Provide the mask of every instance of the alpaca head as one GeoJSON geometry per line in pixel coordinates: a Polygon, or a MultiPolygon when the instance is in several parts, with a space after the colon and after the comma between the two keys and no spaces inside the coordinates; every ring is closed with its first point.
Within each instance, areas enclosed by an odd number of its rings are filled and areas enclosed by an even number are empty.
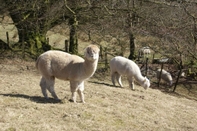
{"type": "Polygon", "coordinates": [[[150,83],[149,78],[148,80],[145,76],[145,79],[142,86],[143,86],[145,90],[149,88],[150,87],[150,83]]]}
{"type": "Polygon", "coordinates": [[[88,45],[90,46],[86,47],[85,52],[85,58],[90,61],[93,61],[98,60],[99,56],[99,53],[100,49],[95,45],[88,45]]]}

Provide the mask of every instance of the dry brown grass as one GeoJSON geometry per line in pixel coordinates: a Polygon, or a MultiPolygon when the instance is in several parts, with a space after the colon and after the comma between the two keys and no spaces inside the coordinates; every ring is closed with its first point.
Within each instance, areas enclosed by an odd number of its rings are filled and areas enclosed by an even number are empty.
{"type": "Polygon", "coordinates": [[[129,89],[126,81],[123,81],[125,88],[119,88],[111,86],[111,84],[109,76],[102,76],[106,78],[102,81],[95,78],[91,78],[85,82],[85,96],[86,104],[79,103],[77,104],[67,101],[70,97],[69,82],[56,80],[56,90],[57,94],[62,100],[62,102],[58,102],[52,99],[46,100],[43,97],[39,85],[40,77],[39,73],[35,70],[33,62],[24,62],[20,60],[16,60],[14,61],[5,61],[0,63],[0,110],[0,130],[5,131],[5,130],[10,131],[16,130],[17,131],[55,131],[53,130],[60,131],[80,130],[91,131],[104,131],[108,130],[113,131],[129,131],[133,130],[137,131],[146,130],[154,130],[164,131],[169,130],[176,131],[192,131],[197,130],[196,122],[197,118],[197,102],[194,100],[188,99],[184,97],[178,97],[178,95],[166,93],[156,89],[152,89],[144,90],[141,86],[136,86],[135,92],[129,89]]]}

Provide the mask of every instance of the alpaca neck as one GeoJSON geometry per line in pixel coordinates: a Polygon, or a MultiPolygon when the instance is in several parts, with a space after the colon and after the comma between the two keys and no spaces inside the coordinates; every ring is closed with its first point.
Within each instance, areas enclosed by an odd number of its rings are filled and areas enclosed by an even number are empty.
{"type": "Polygon", "coordinates": [[[97,66],[98,60],[92,61],[88,61],[90,60],[85,59],[85,61],[83,65],[84,67],[84,71],[87,76],[90,77],[93,75],[96,70],[97,66]]]}
{"type": "Polygon", "coordinates": [[[141,75],[137,74],[139,75],[135,76],[136,81],[141,85],[144,83],[145,78],[140,74],[141,75]]]}

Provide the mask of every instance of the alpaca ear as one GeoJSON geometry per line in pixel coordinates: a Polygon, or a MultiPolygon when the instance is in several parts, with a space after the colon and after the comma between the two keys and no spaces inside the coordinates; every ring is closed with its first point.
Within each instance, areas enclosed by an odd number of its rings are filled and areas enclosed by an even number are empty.
{"type": "Polygon", "coordinates": [[[85,51],[85,56],[90,54],[89,53],[90,48],[88,47],[86,47],[84,53],[85,51]]]}

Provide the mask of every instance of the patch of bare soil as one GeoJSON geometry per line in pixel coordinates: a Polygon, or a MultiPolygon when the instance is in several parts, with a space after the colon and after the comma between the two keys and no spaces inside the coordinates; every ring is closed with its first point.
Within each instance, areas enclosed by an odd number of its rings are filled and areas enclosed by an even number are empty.
{"type": "Polygon", "coordinates": [[[62,99],[61,103],[51,98],[47,100],[43,98],[39,85],[40,75],[34,67],[34,62],[26,62],[18,60],[13,61],[8,61],[0,62],[0,126],[2,131],[9,130],[16,130],[41,131],[45,130],[50,131],[73,130],[77,131],[88,130],[97,130],[95,131],[103,130],[133,130],[137,131],[146,130],[167,130],[192,131],[197,130],[196,122],[197,118],[197,104],[196,100],[187,98],[176,94],[163,92],[157,89],[150,88],[146,90],[137,85],[135,92],[129,89],[126,79],[123,77],[123,82],[124,88],[114,87],[112,85],[109,76],[101,76],[106,79],[96,79],[95,77],[91,78],[85,82],[85,104],[79,103],[76,104],[68,101],[71,94],[69,88],[69,82],[56,80],[55,88],[57,95],[62,99]]]}

